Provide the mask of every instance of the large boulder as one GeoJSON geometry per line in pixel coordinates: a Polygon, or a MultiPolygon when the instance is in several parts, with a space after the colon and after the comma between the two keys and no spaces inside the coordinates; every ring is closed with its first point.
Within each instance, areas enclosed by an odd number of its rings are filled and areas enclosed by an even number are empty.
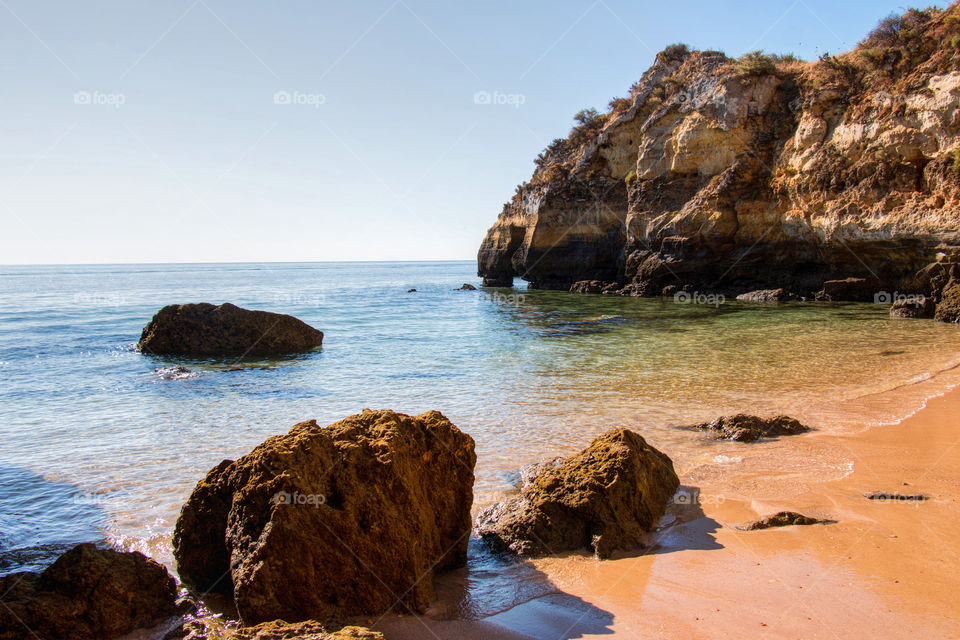
{"type": "Polygon", "coordinates": [[[126,553],[97,547],[88,543],[79,545],[67,552],[41,573],[28,572],[11,574],[0,578],[0,640],[96,640],[113,638],[139,628],[150,627],[176,613],[177,584],[163,566],[139,553],[126,553]]]}
{"type": "Polygon", "coordinates": [[[935,319],[942,322],[955,323],[960,323],[960,282],[944,288],[942,298],[936,308],[935,315],[935,319]]]}
{"type": "Polygon", "coordinates": [[[227,302],[215,307],[209,303],[169,305],[161,309],[144,328],[137,347],[140,351],[160,355],[214,356],[225,355],[279,355],[306,351],[321,345],[323,338],[322,332],[291,316],[264,311],[243,309],[227,302]]]}
{"type": "Polygon", "coordinates": [[[196,589],[232,594],[245,625],[280,619],[290,622],[344,616],[382,613],[396,605],[401,613],[425,611],[433,596],[432,572],[465,565],[469,535],[475,458],[473,441],[436,410],[413,417],[389,411],[365,411],[323,428],[313,420],[295,425],[286,435],[272,437],[237,461],[223,461],[196,486],[176,522],[173,544],[181,578],[196,589]]]}
{"type": "Polygon", "coordinates": [[[588,448],[568,458],[554,460],[526,470],[519,494],[482,511],[477,518],[476,529],[479,536],[497,550],[528,556],[540,556],[589,547],[599,558],[607,558],[615,549],[628,549],[642,546],[644,534],[655,526],[680,483],[669,457],[646,443],[642,436],[621,427],[607,432],[594,440],[588,448]]]}
{"type": "Polygon", "coordinates": [[[793,418],[786,416],[779,416],[772,418],[764,418],[743,414],[737,414],[732,416],[719,417],[711,422],[694,425],[694,428],[707,432],[713,439],[746,442],[752,442],[765,438],[771,438],[786,435],[795,435],[809,431],[809,428],[793,418]]]}

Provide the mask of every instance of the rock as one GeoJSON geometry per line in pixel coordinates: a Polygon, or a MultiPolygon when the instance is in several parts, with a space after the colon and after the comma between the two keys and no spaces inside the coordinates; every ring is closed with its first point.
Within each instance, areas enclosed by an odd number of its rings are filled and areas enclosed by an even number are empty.
{"type": "Polygon", "coordinates": [[[278,355],[306,351],[321,345],[323,338],[322,332],[291,316],[263,311],[243,309],[227,302],[217,306],[207,303],[169,305],[160,310],[144,328],[138,346],[139,351],[160,355],[216,356],[221,355],[278,355]]]}
{"type": "Polygon", "coordinates": [[[525,556],[540,556],[589,547],[599,558],[607,558],[615,550],[641,547],[645,533],[654,527],[679,484],[679,480],[668,457],[646,443],[642,437],[631,431],[621,428],[609,431],[594,440],[588,448],[570,457],[542,463],[529,474],[518,495],[483,510],[476,520],[476,533],[495,549],[525,556]]]}
{"type": "Polygon", "coordinates": [[[929,499],[929,497],[922,494],[909,494],[891,493],[880,491],[877,491],[865,494],[865,497],[870,500],[882,502],[911,501],[925,501],[929,499]]]}
{"type": "Polygon", "coordinates": [[[823,283],[823,289],[815,294],[815,299],[821,301],[844,301],[873,302],[880,291],[880,283],[862,278],[848,278],[840,280],[828,280],[823,283]]]}
{"type": "Polygon", "coordinates": [[[186,367],[177,365],[179,366],[154,369],[154,373],[166,380],[178,380],[191,378],[196,376],[197,374],[186,367]]]}
{"type": "Polygon", "coordinates": [[[732,416],[720,417],[709,423],[695,425],[694,428],[708,432],[714,439],[747,442],[752,442],[764,438],[776,437],[784,435],[794,435],[806,432],[810,429],[791,417],[779,416],[769,419],[743,414],[738,414],[732,416]]]}
{"type": "Polygon", "coordinates": [[[163,566],[139,553],[126,553],[97,547],[88,543],[74,547],[41,573],[15,573],[0,578],[0,592],[3,596],[0,608],[0,640],[28,639],[33,640],[88,640],[113,638],[139,628],[150,627],[176,614],[177,584],[163,566]]]}
{"type": "Polygon", "coordinates": [[[407,290],[407,293],[412,293],[417,292],[417,289],[415,288],[411,288],[407,290]]]}
{"type": "Polygon", "coordinates": [[[791,296],[785,289],[780,288],[776,289],[766,289],[756,290],[741,294],[735,298],[739,301],[764,303],[773,302],[782,302],[791,299],[791,296]]]}
{"type": "Polygon", "coordinates": [[[607,284],[598,280],[584,280],[573,283],[569,290],[570,293],[589,294],[601,294],[607,284]]]}
{"type": "Polygon", "coordinates": [[[379,615],[396,605],[399,612],[423,612],[433,597],[432,573],[466,564],[475,458],[473,441],[436,410],[413,417],[389,411],[366,411],[323,428],[313,420],[295,425],[288,434],[271,438],[235,462],[223,461],[199,483],[184,506],[175,527],[173,544],[181,578],[199,590],[232,594],[245,625],[274,620],[297,621],[366,614],[379,615]]]}
{"type": "Polygon", "coordinates": [[[468,283],[464,283],[458,290],[465,291],[473,291],[477,288],[473,285],[468,283]]]}
{"type": "Polygon", "coordinates": [[[916,296],[896,300],[891,306],[890,313],[891,317],[914,318],[929,318],[933,317],[936,306],[932,299],[924,296],[916,296]]]}
{"type": "Polygon", "coordinates": [[[826,519],[820,519],[789,511],[782,511],[775,514],[747,524],[739,528],[743,530],[760,530],[769,528],[799,525],[833,524],[837,521],[826,519]]]}
{"type": "Polygon", "coordinates": [[[935,319],[942,322],[953,323],[960,323],[960,283],[945,287],[942,298],[936,308],[935,315],[935,319]]]}
{"type": "Polygon", "coordinates": [[[749,70],[750,60],[735,60],[714,52],[693,51],[679,59],[660,55],[632,88],[627,103],[580,124],[538,156],[534,171],[502,208],[477,251],[478,273],[488,283],[524,278],[535,288],[569,289],[571,283],[596,280],[645,285],[651,293],[681,282],[702,293],[782,288],[800,293],[824,290],[831,299],[872,301],[873,293],[900,291],[934,292],[910,286],[928,265],[954,261],[959,250],[960,180],[952,151],[957,147],[956,106],[960,77],[953,65],[953,41],[960,8],[955,4],[941,11],[912,12],[902,19],[911,26],[895,47],[879,43],[871,36],[850,55],[803,63],[768,60],[768,70],[749,70]],[[852,277],[870,280],[869,297],[857,287],[841,293],[835,283],[852,277]],[[839,59],[852,61],[847,74],[836,66],[839,59]]]}
{"type": "Polygon", "coordinates": [[[198,620],[192,620],[185,623],[167,635],[164,640],[223,640],[228,637],[233,640],[384,640],[383,634],[359,626],[348,626],[332,631],[327,631],[333,626],[314,621],[305,621],[291,624],[278,620],[262,623],[256,626],[233,629],[226,635],[216,628],[211,629],[198,620]]]}

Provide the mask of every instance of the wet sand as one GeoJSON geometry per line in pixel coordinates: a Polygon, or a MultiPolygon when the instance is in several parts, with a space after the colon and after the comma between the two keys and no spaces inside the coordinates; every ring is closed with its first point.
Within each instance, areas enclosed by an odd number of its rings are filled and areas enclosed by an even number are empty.
{"type": "MultiPolygon", "coordinates": [[[[786,468],[782,474],[753,473],[751,458],[720,475],[701,468],[680,471],[682,484],[700,489],[699,504],[672,505],[660,531],[651,533],[648,552],[601,562],[577,554],[529,562],[530,570],[540,572],[554,586],[551,591],[474,622],[392,616],[376,623],[389,640],[412,638],[582,638],[603,637],[648,638],[768,637],[785,638],[960,638],[960,604],[956,592],[960,584],[960,388],[929,401],[923,409],[900,423],[842,435],[816,432],[779,441],[775,449],[794,448],[805,456],[842,451],[853,470],[828,479],[786,468]],[[747,532],[735,526],[783,510],[837,520],[837,524],[800,526],[747,532]],[[930,499],[923,502],[876,502],[863,495],[873,491],[926,494],[930,499]]],[[[731,450],[748,445],[729,443],[731,450]]]]}

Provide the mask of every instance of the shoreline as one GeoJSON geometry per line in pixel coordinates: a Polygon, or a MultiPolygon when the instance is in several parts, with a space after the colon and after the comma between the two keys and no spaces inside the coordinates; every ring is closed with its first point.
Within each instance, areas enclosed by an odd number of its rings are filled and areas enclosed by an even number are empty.
{"type": "Polygon", "coordinates": [[[921,637],[953,637],[960,612],[952,592],[960,566],[960,530],[955,526],[960,517],[960,477],[950,471],[960,466],[960,386],[927,399],[900,422],[841,433],[814,432],[780,440],[803,454],[839,449],[854,462],[851,471],[839,478],[814,479],[786,468],[781,477],[760,477],[739,470],[725,477],[697,479],[696,468],[680,474],[683,486],[700,488],[700,505],[672,505],[665,520],[673,522],[650,536],[651,549],[641,555],[621,555],[601,563],[578,553],[525,562],[555,589],[477,621],[388,616],[373,627],[398,640],[423,636],[426,627],[441,637],[452,633],[465,638],[545,638],[610,636],[702,637],[772,635],[776,637],[902,637],[905,629],[921,637]],[[739,531],[736,525],[783,510],[836,520],[836,524],[786,527],[761,531],[739,531]],[[931,498],[924,502],[875,502],[863,495],[872,491],[923,493],[931,498]]]}

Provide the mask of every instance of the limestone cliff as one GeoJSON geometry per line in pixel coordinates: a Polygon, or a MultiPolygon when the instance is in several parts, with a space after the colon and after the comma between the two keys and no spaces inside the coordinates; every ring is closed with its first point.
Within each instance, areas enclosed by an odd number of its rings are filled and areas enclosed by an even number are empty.
{"type": "Polygon", "coordinates": [[[734,60],[719,52],[691,51],[681,44],[666,48],[625,98],[611,101],[609,113],[582,112],[568,138],[555,140],[539,157],[532,179],[520,186],[484,239],[478,255],[479,272],[487,285],[509,285],[517,275],[539,288],[567,288],[579,280],[601,280],[606,292],[657,296],[667,287],[740,293],[753,289],[781,287],[808,296],[833,279],[863,278],[864,291],[938,292],[957,271],[960,252],[960,8],[916,10],[883,21],[853,52],[809,62],[757,52],[734,60]]]}

